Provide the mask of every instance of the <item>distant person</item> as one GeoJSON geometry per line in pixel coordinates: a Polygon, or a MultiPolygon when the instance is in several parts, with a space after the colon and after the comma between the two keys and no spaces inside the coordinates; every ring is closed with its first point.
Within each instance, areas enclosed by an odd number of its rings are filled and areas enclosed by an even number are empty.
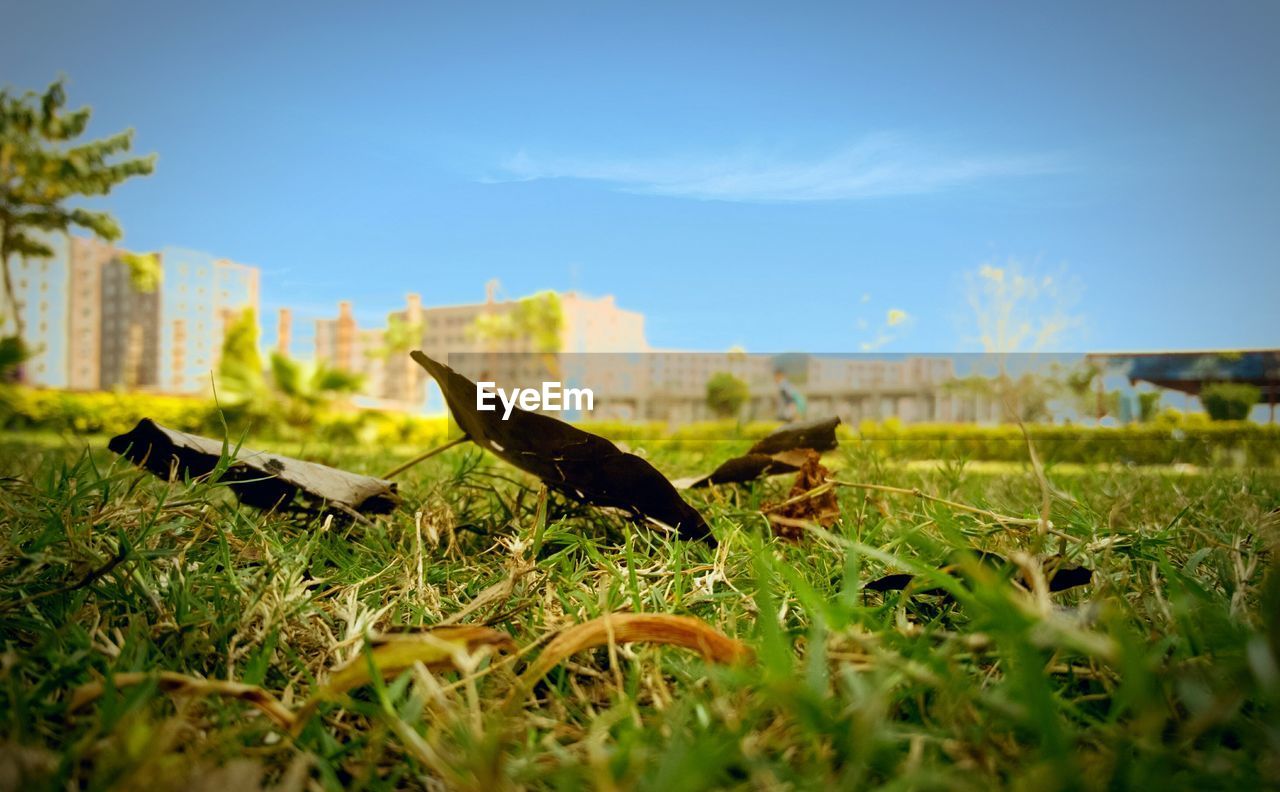
{"type": "Polygon", "coordinates": [[[779,390],[778,409],[778,419],[786,424],[800,419],[804,417],[806,406],[805,398],[800,392],[787,378],[783,370],[777,369],[774,373],[775,382],[779,390]]]}

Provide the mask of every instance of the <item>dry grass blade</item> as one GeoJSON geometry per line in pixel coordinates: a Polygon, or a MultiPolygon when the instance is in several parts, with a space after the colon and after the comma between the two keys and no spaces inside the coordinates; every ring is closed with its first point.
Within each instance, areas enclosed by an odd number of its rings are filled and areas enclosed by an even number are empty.
{"type": "Polygon", "coordinates": [[[566,629],[556,636],[521,676],[507,703],[508,709],[518,706],[538,682],[557,665],[580,651],[601,646],[640,642],[647,642],[678,646],[697,651],[709,662],[728,664],[751,661],[754,656],[750,648],[738,640],[726,636],[699,619],[687,616],[660,614],[615,613],[603,616],[566,629]]]}
{"type": "MultiPolygon", "coordinates": [[[[118,689],[141,684],[154,679],[161,690],[180,695],[199,696],[216,696],[240,699],[256,707],[282,728],[289,729],[295,724],[295,715],[271,694],[261,687],[222,680],[210,680],[167,671],[154,672],[134,672],[115,674],[111,680],[114,687],[118,689]]],[[[92,682],[76,688],[72,694],[69,710],[75,711],[102,697],[107,687],[106,682],[92,682]]]]}
{"type": "Polygon", "coordinates": [[[420,663],[433,670],[455,669],[465,673],[473,670],[481,657],[494,652],[514,650],[515,644],[507,633],[481,626],[460,625],[435,628],[418,633],[384,635],[371,640],[368,652],[334,672],[325,684],[304,703],[296,717],[298,725],[304,724],[320,703],[337,700],[348,691],[371,682],[370,662],[383,679],[391,678],[420,663]]]}
{"type": "MultiPolygon", "coordinates": [[[[940,504],[956,510],[974,514],[1004,525],[1024,527],[1040,527],[1045,525],[1043,518],[1024,518],[1005,515],[996,512],[928,494],[917,488],[907,488],[860,482],[853,482],[835,479],[828,479],[834,486],[838,486],[877,492],[907,496],[940,504]]],[[[1061,536],[1066,536],[1050,525],[1046,528],[1048,533],[1061,536]]]]}

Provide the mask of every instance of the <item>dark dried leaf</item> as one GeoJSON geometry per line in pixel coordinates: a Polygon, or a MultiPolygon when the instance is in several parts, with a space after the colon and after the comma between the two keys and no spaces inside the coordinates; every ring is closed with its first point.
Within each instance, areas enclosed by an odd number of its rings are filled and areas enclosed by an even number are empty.
{"type": "MultiPolygon", "coordinates": [[[[297,497],[305,507],[319,511],[331,510],[343,513],[383,514],[393,511],[399,502],[395,484],[386,480],[352,473],[323,465],[241,447],[222,477],[241,501],[248,505],[265,509],[287,506],[297,497]]],[[[224,442],[171,429],[144,418],[130,431],[111,439],[108,446],[110,450],[127,458],[162,478],[203,476],[214,471],[222,455],[224,442]]]]}
{"type": "Polygon", "coordinates": [[[806,449],[822,452],[837,448],[836,428],[841,421],[837,416],[784,427],[759,440],[744,454],[726,461],[709,474],[677,481],[676,486],[680,489],[702,487],[710,484],[743,483],[763,476],[797,472],[804,463],[806,449]]]}
{"type": "Polygon", "coordinates": [[[572,498],[598,506],[617,508],[679,530],[680,537],[716,543],[702,516],[682,498],[669,481],[646,460],[618,449],[611,441],[545,415],[514,409],[506,421],[500,412],[481,412],[476,409],[476,383],[416,350],[410,354],[438,382],[458,426],[475,443],[513,465],[540,478],[546,484],[572,498]]]}
{"type": "Polygon", "coordinates": [[[804,454],[804,459],[793,486],[782,503],[772,507],[766,505],[764,509],[776,534],[785,538],[798,539],[803,535],[803,527],[807,522],[826,527],[832,526],[841,517],[836,492],[829,486],[818,491],[826,483],[829,472],[821,463],[821,456],[817,451],[806,450],[798,453],[804,454]]]}
{"type": "MultiPolygon", "coordinates": [[[[1089,584],[1094,571],[1086,567],[1067,565],[1059,555],[1045,560],[1046,581],[1050,592],[1057,592],[1089,584]]],[[[894,590],[906,590],[916,576],[908,574],[891,574],[870,582],[863,588],[867,590],[882,592],[894,590]]],[[[973,553],[979,561],[1011,575],[1018,572],[1017,566],[1000,555],[983,551],[977,551],[973,553]]],[[[938,586],[925,590],[914,592],[926,595],[947,595],[946,591],[938,586]]],[[[940,568],[954,576],[959,568],[954,564],[940,568]]]]}

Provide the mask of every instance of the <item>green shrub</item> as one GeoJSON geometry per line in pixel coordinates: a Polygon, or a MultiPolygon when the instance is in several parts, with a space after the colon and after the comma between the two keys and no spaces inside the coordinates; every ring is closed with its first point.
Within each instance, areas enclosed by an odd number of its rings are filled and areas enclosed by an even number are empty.
{"type": "Polygon", "coordinates": [[[746,382],[730,373],[726,372],[719,372],[710,377],[706,385],[706,400],[708,408],[717,416],[723,418],[731,418],[737,416],[743,405],[749,397],[749,389],[746,382]]]}
{"type": "Polygon", "coordinates": [[[268,401],[253,401],[232,405],[218,405],[206,398],[136,393],[58,391],[14,386],[0,386],[0,430],[35,430],[79,434],[118,434],[129,430],[144,416],[175,429],[217,437],[223,436],[224,426],[233,439],[245,435],[258,440],[297,440],[313,438],[338,443],[429,445],[443,443],[447,433],[445,418],[413,416],[369,410],[317,412],[307,423],[299,423],[278,404],[268,401]]]}
{"type": "MultiPolygon", "coordinates": [[[[0,430],[27,429],[79,434],[116,434],[129,430],[141,417],[150,417],[167,426],[216,437],[222,436],[224,419],[232,437],[246,436],[252,444],[272,441],[315,439],[337,444],[400,445],[429,448],[448,439],[447,419],[368,410],[321,410],[305,425],[291,420],[271,401],[218,408],[211,400],[193,397],[107,392],[79,393],[0,385],[0,430]]],[[[1280,464],[1280,427],[1239,421],[1210,421],[1203,415],[1164,410],[1154,422],[1113,428],[1030,424],[1026,427],[1040,457],[1048,463],[1119,464],[1247,464],[1260,466],[1280,464]]],[[[842,425],[838,431],[844,448],[865,449],[891,459],[908,460],[964,458],[975,460],[1021,462],[1027,459],[1026,441],[1016,425],[983,426],[971,424],[905,424],[893,419],[879,423],[864,421],[856,428],[842,425]]],[[[753,442],[777,428],[776,422],[706,421],[674,428],[660,422],[586,422],[581,427],[638,450],[695,450],[712,460],[745,450],[753,442]]]]}
{"type": "Polygon", "coordinates": [[[1260,399],[1260,392],[1257,387],[1246,383],[1224,383],[1211,384],[1203,388],[1200,394],[1200,399],[1207,413],[1214,421],[1239,421],[1246,420],[1252,408],[1260,399]]]}
{"type": "MultiPolygon", "coordinates": [[[[1043,461],[1091,464],[1186,464],[1205,465],[1233,462],[1255,465],[1273,465],[1280,461],[1280,427],[1243,422],[1186,422],[1184,426],[1162,422],[1117,427],[1090,427],[1031,424],[1026,429],[1043,461]]],[[[917,424],[895,427],[863,423],[858,433],[842,432],[842,444],[866,448],[889,458],[908,460],[963,458],[975,460],[1020,462],[1028,459],[1026,441],[1017,425],[982,426],[963,424],[917,424]]]]}

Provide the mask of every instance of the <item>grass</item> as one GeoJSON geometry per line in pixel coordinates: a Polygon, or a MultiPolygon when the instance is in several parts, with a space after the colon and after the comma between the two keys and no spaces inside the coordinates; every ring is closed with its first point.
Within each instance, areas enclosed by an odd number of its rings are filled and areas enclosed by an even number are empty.
{"type": "MultiPolygon", "coordinates": [[[[1034,528],[1013,528],[927,500],[841,488],[841,522],[798,543],[772,538],[759,508],[784,497],[790,478],[690,494],[722,542],[714,551],[539,492],[536,481],[464,445],[405,473],[401,510],[369,526],[266,515],[237,504],[216,481],[166,485],[102,451],[44,438],[0,439],[0,641],[0,786],[75,788],[535,788],[746,789],[1259,788],[1280,780],[1280,577],[1270,570],[1280,525],[1280,471],[1050,467],[1052,533],[1043,546],[1034,528]],[[456,616],[510,633],[521,651],[461,674],[417,668],[324,705],[295,736],[240,700],[164,693],[155,682],[115,689],[114,674],[167,671],[261,686],[294,708],[338,667],[366,656],[367,634],[432,626],[456,616]],[[754,664],[719,668],[682,649],[635,643],[580,653],[551,672],[523,704],[502,711],[518,672],[557,629],[624,610],[694,615],[754,649],[754,664]],[[1061,552],[1096,571],[1090,587],[1039,597],[969,563],[962,579],[934,571],[963,547],[1005,554],[1061,552]],[[864,594],[862,584],[883,574],[906,571],[949,589],[953,597],[864,594]],[[70,691],[95,679],[108,681],[104,696],[81,710],[69,712],[70,691]]],[[[899,465],[866,452],[829,454],[842,480],[896,485],[1011,516],[1038,517],[1043,493],[1032,471],[1020,466],[899,465]]],[[[650,450],[655,465],[671,476],[700,472],[735,449],[710,445],[694,450],[650,450]]],[[[367,473],[385,472],[406,457],[363,449],[316,447],[307,456],[367,473]]]]}

